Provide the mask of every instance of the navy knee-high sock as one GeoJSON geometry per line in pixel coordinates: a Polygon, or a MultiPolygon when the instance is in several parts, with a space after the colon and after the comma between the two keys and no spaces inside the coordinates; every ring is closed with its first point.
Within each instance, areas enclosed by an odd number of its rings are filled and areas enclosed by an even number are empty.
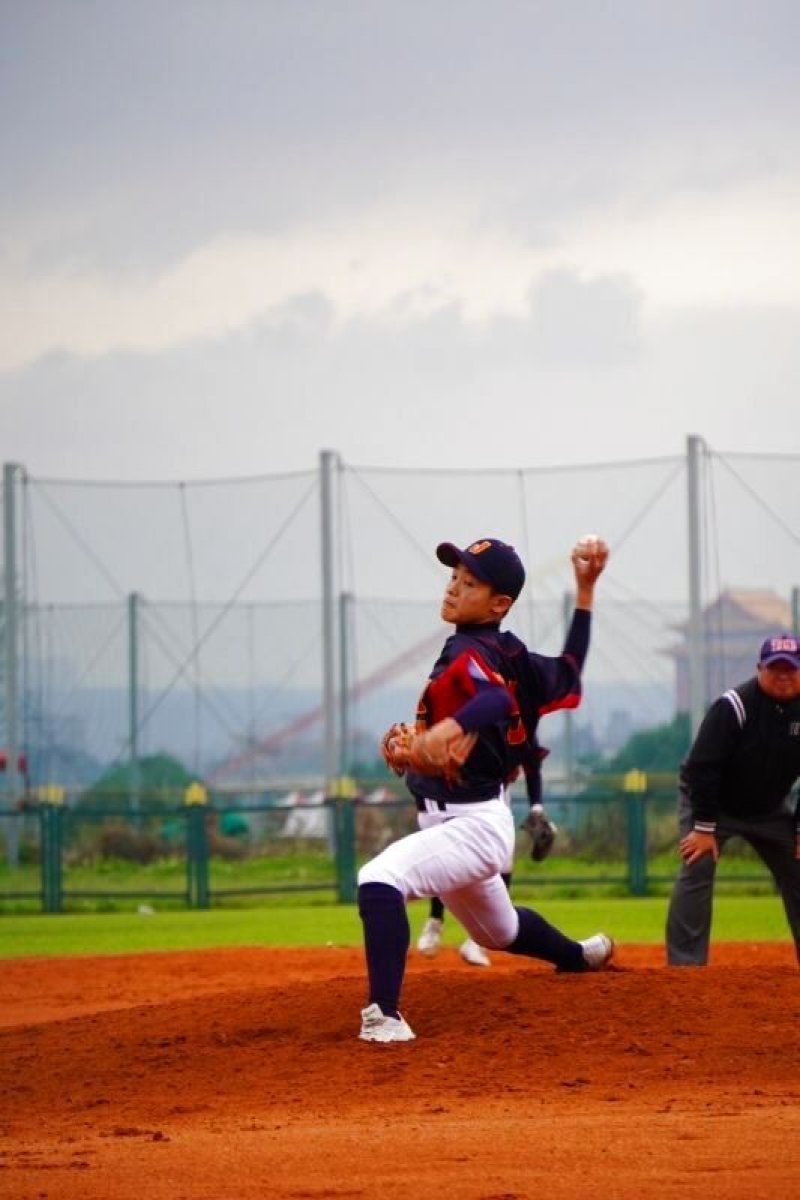
{"type": "Polygon", "coordinates": [[[519,929],[516,939],[506,948],[507,952],[541,959],[553,963],[562,971],[577,972],[587,969],[580,943],[569,938],[547,922],[543,917],[531,909],[515,906],[519,919],[519,929]]]}
{"type": "Polygon", "coordinates": [[[385,1016],[399,1017],[398,1008],[410,939],[410,929],[405,903],[400,892],[390,885],[379,883],[366,883],[358,887],[358,904],[363,926],[369,985],[369,1002],[378,1004],[385,1016]]]}

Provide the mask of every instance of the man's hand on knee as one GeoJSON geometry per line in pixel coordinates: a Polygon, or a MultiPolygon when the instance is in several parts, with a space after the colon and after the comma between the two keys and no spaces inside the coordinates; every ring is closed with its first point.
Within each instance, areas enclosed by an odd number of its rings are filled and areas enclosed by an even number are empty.
{"type": "Polygon", "coordinates": [[[706,833],[696,830],[691,830],[679,843],[679,852],[685,865],[691,865],[698,861],[707,854],[711,854],[715,862],[719,859],[719,847],[715,835],[710,833],[706,833]]]}

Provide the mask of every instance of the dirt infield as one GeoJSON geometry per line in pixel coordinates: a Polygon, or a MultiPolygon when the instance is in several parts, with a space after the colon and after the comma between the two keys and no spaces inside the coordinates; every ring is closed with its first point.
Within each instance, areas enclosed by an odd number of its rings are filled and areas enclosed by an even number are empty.
{"type": "Polygon", "coordinates": [[[469,968],[450,949],[433,963],[411,958],[403,1008],[419,1039],[408,1045],[368,1046],[355,1038],[364,994],[362,955],[355,950],[235,950],[93,958],[15,960],[0,963],[0,1194],[7,1200],[266,1200],[373,1197],[385,1200],[531,1200],[740,1197],[757,1200],[798,1194],[800,1180],[800,978],[789,945],[715,946],[714,965],[703,971],[665,969],[660,950],[623,946],[615,972],[559,977],[549,969],[495,954],[491,970],[469,968]]]}

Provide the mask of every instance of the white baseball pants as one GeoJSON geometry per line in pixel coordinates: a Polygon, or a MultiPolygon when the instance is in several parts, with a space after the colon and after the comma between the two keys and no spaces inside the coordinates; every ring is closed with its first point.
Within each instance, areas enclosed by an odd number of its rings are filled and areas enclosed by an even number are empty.
{"type": "Polygon", "coordinates": [[[358,884],[380,883],[395,887],[406,901],[424,897],[438,896],[475,941],[488,949],[505,949],[516,939],[519,926],[518,917],[500,873],[509,870],[513,857],[515,834],[513,818],[509,807],[502,797],[465,804],[450,804],[440,811],[436,801],[425,800],[426,811],[418,813],[419,830],[390,845],[361,869],[358,876],[358,884]]]}

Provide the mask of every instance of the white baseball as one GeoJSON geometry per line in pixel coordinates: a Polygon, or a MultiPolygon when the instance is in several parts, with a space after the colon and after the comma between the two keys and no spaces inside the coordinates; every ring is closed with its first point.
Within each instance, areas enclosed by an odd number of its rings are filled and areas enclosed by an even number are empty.
{"type": "Polygon", "coordinates": [[[587,534],[580,538],[577,545],[578,556],[585,561],[589,559],[597,550],[600,539],[597,534],[587,534]]]}

